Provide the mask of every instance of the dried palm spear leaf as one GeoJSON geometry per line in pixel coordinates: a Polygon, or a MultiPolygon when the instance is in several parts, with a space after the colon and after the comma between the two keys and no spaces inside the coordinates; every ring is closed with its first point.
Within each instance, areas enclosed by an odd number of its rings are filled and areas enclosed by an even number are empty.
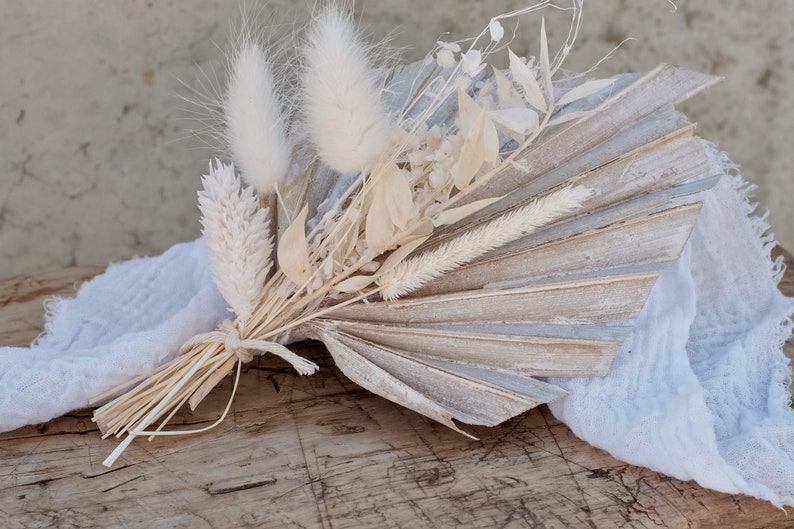
{"type": "Polygon", "coordinates": [[[236,318],[186,343],[179,357],[96,411],[95,420],[107,435],[129,435],[106,461],[109,466],[136,436],[186,434],[160,430],[185,402],[194,408],[221,379],[257,354],[272,353],[291,363],[300,374],[311,374],[318,367],[288,350],[287,344],[307,337],[323,341],[341,370],[357,384],[461,432],[456,422],[492,426],[565,393],[542,377],[604,376],[662,270],[678,258],[699,215],[698,193],[714,185],[703,142],[692,135],[694,127],[672,106],[716,82],[714,77],[664,65],[645,75],[591,80],[558,71],[580,24],[580,10],[575,9],[569,38],[552,60],[542,27],[538,59],[525,60],[508,51],[509,69],[486,68],[505,32],[500,22],[533,10],[529,8],[494,19],[467,51],[454,43],[440,43],[430,59],[388,72],[371,67],[368,51],[346,11],[332,5],[323,9],[308,32],[303,53],[302,100],[298,112],[284,114],[265,48],[244,42],[234,68],[261,68],[260,72],[232,71],[227,105],[230,145],[248,178],[269,185],[247,188],[227,163],[212,164],[199,199],[213,276],[236,318]],[[279,198],[277,209],[272,206],[272,187],[279,198]],[[279,161],[270,166],[260,153],[279,161]]]}

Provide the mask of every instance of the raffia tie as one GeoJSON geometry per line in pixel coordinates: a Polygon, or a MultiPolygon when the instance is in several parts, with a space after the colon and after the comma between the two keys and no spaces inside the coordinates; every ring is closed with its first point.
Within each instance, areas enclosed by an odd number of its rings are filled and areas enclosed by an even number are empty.
{"type": "Polygon", "coordinates": [[[215,343],[223,344],[227,352],[235,355],[243,363],[251,362],[255,356],[267,353],[273,354],[280,357],[288,362],[302,375],[310,375],[318,370],[318,365],[294,353],[284,346],[276,342],[266,340],[246,339],[241,339],[237,326],[231,321],[227,319],[222,322],[217,330],[197,335],[186,342],[179,351],[181,355],[201,345],[215,343]]]}

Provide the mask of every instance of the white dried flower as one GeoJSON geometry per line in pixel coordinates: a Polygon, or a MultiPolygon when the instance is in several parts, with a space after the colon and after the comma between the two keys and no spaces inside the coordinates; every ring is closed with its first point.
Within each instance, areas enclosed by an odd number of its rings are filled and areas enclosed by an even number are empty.
{"type": "Polygon", "coordinates": [[[305,95],[304,110],[312,137],[321,158],[334,169],[340,172],[358,171],[369,165],[390,147],[390,123],[381,99],[381,90],[376,74],[369,66],[366,50],[357,33],[350,15],[337,6],[330,4],[322,10],[313,23],[305,50],[305,67],[302,77],[303,90],[305,95]]]}
{"type": "Polygon", "coordinates": [[[472,77],[478,74],[486,66],[482,64],[482,56],[480,51],[475,49],[471,49],[461,56],[461,68],[464,73],[472,77]]]}
{"type": "Polygon", "coordinates": [[[263,291],[265,282],[272,266],[273,241],[268,208],[258,208],[258,198],[251,187],[241,188],[240,180],[235,174],[233,164],[226,165],[217,160],[215,164],[210,163],[209,174],[202,177],[203,189],[198,193],[199,205],[202,215],[201,221],[206,241],[211,272],[214,280],[230,309],[243,321],[250,317],[263,291]]]}
{"type": "Polygon", "coordinates": [[[442,68],[451,68],[455,66],[457,62],[455,58],[454,53],[448,49],[442,49],[437,52],[436,57],[437,64],[442,68]]]}
{"type": "Polygon", "coordinates": [[[504,29],[501,23],[495,18],[490,20],[489,27],[489,31],[491,39],[494,43],[498,43],[503,38],[504,34],[504,29]]]}
{"type": "Polygon", "coordinates": [[[290,146],[285,134],[285,124],[281,112],[281,105],[270,66],[261,47],[256,42],[249,42],[242,45],[236,52],[223,105],[226,139],[232,155],[248,184],[253,186],[259,193],[270,193],[286,175],[290,159],[290,146]]]}
{"type": "Polygon", "coordinates": [[[442,49],[446,49],[454,53],[460,53],[461,51],[460,45],[454,42],[450,43],[442,41],[437,41],[437,45],[442,49]]]}

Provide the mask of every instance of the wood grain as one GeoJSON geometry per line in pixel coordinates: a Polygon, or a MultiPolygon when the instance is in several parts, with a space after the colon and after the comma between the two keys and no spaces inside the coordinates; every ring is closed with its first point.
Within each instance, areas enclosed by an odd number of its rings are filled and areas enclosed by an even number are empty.
{"type": "MultiPolygon", "coordinates": [[[[468,428],[479,440],[472,440],[357,387],[341,374],[322,347],[307,343],[299,353],[319,363],[323,369],[313,377],[294,376],[277,358],[262,358],[246,368],[230,417],[213,432],[180,438],[136,441],[113,470],[100,464],[113,447],[113,441],[102,441],[86,410],[0,435],[0,526],[8,528],[56,527],[197,528],[277,527],[334,528],[387,527],[611,528],[682,527],[791,527],[791,518],[768,503],[743,496],[718,493],[621,462],[579,440],[542,406],[494,428],[468,428]]],[[[94,268],[79,268],[0,281],[0,339],[5,345],[27,343],[41,331],[42,299],[57,293],[74,292],[75,285],[98,271],[94,268]]],[[[180,412],[175,423],[202,426],[214,420],[228,398],[231,384],[227,379],[194,413],[180,412]]],[[[790,295],[794,294],[794,276],[790,267],[780,287],[790,295]]]]}
{"type": "Polygon", "coordinates": [[[27,345],[43,330],[44,320],[43,300],[55,296],[73,296],[81,283],[102,271],[101,267],[84,266],[44,272],[33,275],[23,275],[0,280],[0,343],[4,346],[22,346],[27,345]]]}

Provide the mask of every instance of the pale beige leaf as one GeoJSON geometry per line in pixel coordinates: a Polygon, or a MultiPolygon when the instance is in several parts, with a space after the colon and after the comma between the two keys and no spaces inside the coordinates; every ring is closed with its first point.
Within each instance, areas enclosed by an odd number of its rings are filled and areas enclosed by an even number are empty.
{"type": "Polygon", "coordinates": [[[488,117],[501,127],[508,133],[523,136],[533,133],[539,128],[539,118],[537,112],[531,109],[520,107],[518,108],[508,108],[496,110],[488,112],[488,117]]]}
{"type": "Polygon", "coordinates": [[[582,118],[591,113],[591,111],[575,111],[561,114],[554,118],[549,121],[549,126],[559,125],[582,118]]]}
{"type": "Polygon", "coordinates": [[[496,83],[498,102],[499,108],[524,108],[524,101],[517,92],[509,79],[502,72],[502,71],[494,67],[493,70],[496,83]]]}
{"type": "Polygon", "coordinates": [[[541,26],[540,47],[539,68],[544,90],[548,96],[549,100],[553,101],[552,73],[550,68],[547,36],[545,26],[545,18],[542,18],[541,26]]]}
{"type": "Polygon", "coordinates": [[[305,233],[305,223],[309,208],[305,205],[296,218],[284,232],[279,241],[277,255],[279,265],[285,276],[298,285],[304,285],[311,277],[311,267],[305,233]]]}
{"type": "Polygon", "coordinates": [[[483,199],[458,207],[443,211],[433,220],[434,226],[438,227],[440,226],[454,224],[474,213],[501,199],[502,197],[498,197],[483,199]]]}
{"type": "Polygon", "coordinates": [[[485,113],[481,111],[479,117],[466,135],[464,140],[459,159],[453,167],[453,181],[456,187],[461,190],[465,190],[468,186],[477,172],[484,162],[484,155],[482,142],[482,138],[485,120],[485,113]]]}
{"type": "Polygon", "coordinates": [[[508,50],[509,58],[509,66],[515,81],[523,88],[525,98],[531,105],[540,110],[546,110],[547,104],[535,77],[529,67],[516,55],[510,50],[508,50]]]}
{"type": "MultiPolygon", "coordinates": [[[[466,138],[470,137],[474,131],[474,127],[480,127],[480,122],[482,119],[481,132],[479,138],[483,160],[491,165],[495,165],[498,163],[499,143],[498,135],[492,122],[488,117],[482,118],[481,115],[486,112],[482,107],[462,90],[458,90],[458,97],[460,113],[459,128],[466,138]]],[[[462,151],[461,160],[464,156],[462,151]]]]}
{"type": "Polygon", "coordinates": [[[389,255],[378,270],[378,275],[388,272],[392,269],[426,241],[429,237],[429,235],[417,237],[403,244],[389,255]]]}
{"type": "Polygon", "coordinates": [[[375,276],[369,275],[360,275],[351,277],[335,285],[334,289],[340,292],[346,293],[359,291],[364,289],[374,281],[375,276]]]}
{"type": "Polygon", "coordinates": [[[408,222],[413,215],[414,211],[413,196],[410,184],[404,176],[402,170],[394,163],[392,162],[384,167],[380,180],[377,185],[382,187],[381,192],[387,199],[386,204],[392,221],[397,228],[401,231],[405,229],[408,222]]]}
{"type": "Polygon", "coordinates": [[[558,106],[563,106],[570,103],[584,98],[597,93],[614,84],[615,79],[599,79],[585,82],[566,93],[561,97],[557,103],[558,106]]]}
{"type": "Polygon", "coordinates": [[[344,237],[341,242],[340,247],[342,251],[341,255],[345,257],[345,258],[351,255],[355,248],[359,240],[359,232],[360,220],[356,222],[355,227],[348,232],[344,237]]]}
{"type": "Polygon", "coordinates": [[[484,118],[482,138],[482,144],[484,161],[491,166],[497,165],[499,161],[499,150],[500,144],[498,134],[494,125],[494,122],[486,114],[484,118]]]}
{"type": "Polygon", "coordinates": [[[365,224],[365,236],[369,249],[373,251],[378,255],[387,250],[391,244],[394,233],[394,226],[388,206],[388,197],[383,191],[383,186],[376,185],[373,191],[373,198],[372,203],[368,211],[365,224]]]}
{"type": "Polygon", "coordinates": [[[411,226],[410,230],[398,234],[393,238],[392,246],[397,248],[411,243],[420,238],[427,238],[434,232],[435,227],[430,219],[426,219],[411,226]]]}
{"type": "Polygon", "coordinates": [[[467,134],[477,122],[483,110],[464,90],[459,89],[458,92],[459,120],[458,128],[462,133],[467,134]]]}
{"type": "Polygon", "coordinates": [[[399,241],[400,244],[405,244],[410,241],[417,237],[425,237],[433,234],[434,226],[431,220],[425,220],[415,225],[410,231],[404,233],[405,238],[399,241]]]}

